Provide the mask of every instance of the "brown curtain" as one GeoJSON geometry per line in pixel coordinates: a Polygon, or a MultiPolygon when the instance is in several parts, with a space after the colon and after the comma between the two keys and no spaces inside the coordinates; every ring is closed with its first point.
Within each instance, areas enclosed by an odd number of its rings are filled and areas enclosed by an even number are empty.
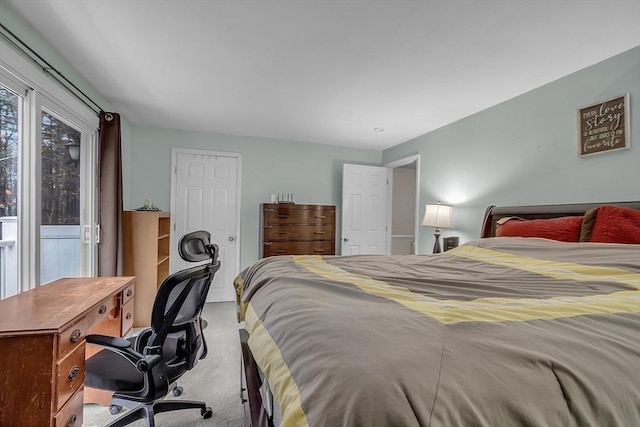
{"type": "Polygon", "coordinates": [[[99,169],[99,205],[100,243],[98,249],[98,275],[103,277],[110,276],[121,276],[123,272],[123,253],[122,212],[123,208],[121,140],[121,132],[120,115],[115,113],[100,112],[99,169]]]}

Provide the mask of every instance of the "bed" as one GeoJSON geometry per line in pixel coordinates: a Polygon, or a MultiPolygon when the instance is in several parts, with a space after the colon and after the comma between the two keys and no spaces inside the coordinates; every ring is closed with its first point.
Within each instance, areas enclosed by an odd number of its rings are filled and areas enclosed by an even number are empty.
{"type": "Polygon", "coordinates": [[[487,208],[483,223],[482,238],[441,254],[410,256],[284,256],[261,259],[236,278],[243,359],[242,394],[248,426],[327,426],[640,426],[640,244],[632,244],[640,233],[640,202],[618,203],[487,208]]]}

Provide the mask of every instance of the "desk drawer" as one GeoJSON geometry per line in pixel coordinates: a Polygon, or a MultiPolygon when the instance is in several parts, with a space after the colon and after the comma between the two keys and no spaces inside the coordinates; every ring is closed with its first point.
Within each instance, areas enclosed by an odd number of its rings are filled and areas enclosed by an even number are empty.
{"type": "Polygon", "coordinates": [[[56,386],[57,394],[56,411],[60,410],[74,393],[83,385],[85,376],[85,346],[84,343],[77,347],[63,359],[58,361],[56,365],[56,369],[57,377],[56,386]]]}
{"type": "Polygon", "coordinates": [[[114,295],[114,296],[101,302],[101,304],[97,306],[87,315],[88,323],[90,325],[95,325],[99,323],[108,318],[111,319],[118,317],[118,313],[117,309],[119,306],[119,295],[114,295]]]}
{"type": "Polygon", "coordinates": [[[85,338],[87,334],[88,326],[87,318],[83,318],[61,333],[58,337],[58,349],[57,358],[60,359],[64,358],[67,354],[82,342],[85,338]]]}
{"type": "Polygon", "coordinates": [[[121,323],[122,321],[121,332],[122,336],[124,336],[130,331],[133,326],[134,322],[134,300],[129,300],[122,308],[122,316],[121,323]]]}
{"type": "Polygon", "coordinates": [[[135,289],[135,284],[132,284],[126,288],[122,293],[122,303],[125,304],[134,297],[135,289]]]}
{"type": "Polygon", "coordinates": [[[81,387],[60,411],[55,415],[54,420],[53,427],[79,427],[83,425],[83,395],[84,388],[81,387]]]}

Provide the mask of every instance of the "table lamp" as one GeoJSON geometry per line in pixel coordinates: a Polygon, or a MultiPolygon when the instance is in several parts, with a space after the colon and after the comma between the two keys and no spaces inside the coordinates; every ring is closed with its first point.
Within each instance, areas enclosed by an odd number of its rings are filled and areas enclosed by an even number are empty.
{"type": "Polygon", "coordinates": [[[435,242],[433,250],[433,253],[442,253],[439,240],[440,236],[440,228],[453,228],[452,219],[452,206],[444,205],[439,203],[434,205],[425,205],[425,214],[421,224],[423,226],[435,227],[434,234],[435,238],[435,242]]]}

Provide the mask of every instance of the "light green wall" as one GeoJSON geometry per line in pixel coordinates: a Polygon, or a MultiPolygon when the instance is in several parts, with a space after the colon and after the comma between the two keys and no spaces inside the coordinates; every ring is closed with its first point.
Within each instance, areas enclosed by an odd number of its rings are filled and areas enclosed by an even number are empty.
{"type": "Polygon", "coordinates": [[[125,208],[131,209],[141,206],[144,200],[150,198],[163,210],[170,210],[171,162],[171,148],[181,148],[240,153],[242,157],[241,198],[241,267],[247,266],[258,259],[259,243],[259,203],[269,202],[271,193],[294,193],[295,203],[330,204],[338,206],[337,219],[339,224],[342,187],[342,166],[344,162],[351,163],[380,165],[382,153],[378,150],[370,150],[246,137],[134,126],[132,132],[130,181],[124,183],[130,188],[130,198],[125,204],[125,208]]]}
{"type": "MultiPolygon", "coordinates": [[[[0,22],[29,47],[48,62],[66,77],[92,100],[97,103],[100,107],[106,111],[116,112],[108,101],[84,80],[80,77],[71,64],[59,55],[40,35],[36,30],[23,20],[21,16],[4,0],[0,0],[0,22]]],[[[125,117],[121,117],[122,133],[123,167],[123,179],[125,182],[129,181],[128,173],[130,169],[130,151],[131,139],[130,141],[131,127],[125,117]]],[[[129,187],[125,185],[123,189],[123,196],[126,201],[129,197],[129,187]]]]}
{"type": "MultiPolygon", "coordinates": [[[[441,200],[455,205],[454,218],[456,229],[444,231],[443,235],[459,235],[462,241],[478,238],[484,208],[491,205],[640,200],[640,46],[620,55],[383,152],[252,138],[130,126],[124,116],[122,121],[124,208],[137,208],[145,198],[153,198],[163,208],[169,208],[170,186],[170,152],[172,147],[238,152],[243,155],[241,265],[246,265],[258,257],[258,205],[274,192],[294,192],[297,202],[336,204],[340,216],[342,163],[382,164],[416,154],[421,154],[420,205],[441,200]],[[629,92],[631,107],[631,149],[583,158],[577,157],[576,108],[629,92]]],[[[113,110],[107,101],[77,75],[72,66],[59,56],[4,0],[0,0],[0,21],[72,81],[106,110],[113,110]]],[[[433,244],[432,230],[421,228],[418,246],[419,253],[429,252],[433,244]]]]}
{"type": "MultiPolygon", "coordinates": [[[[420,215],[424,213],[424,204],[439,201],[454,204],[454,230],[444,230],[443,236],[458,235],[462,241],[478,238],[485,208],[490,205],[519,205],[640,200],[640,46],[626,52],[415,139],[383,151],[383,164],[415,154],[421,154],[420,215]],[[583,157],[577,156],[577,109],[629,92],[631,117],[631,149],[583,157]]],[[[432,230],[422,228],[418,245],[419,253],[428,253],[434,244],[432,230]]]]}

